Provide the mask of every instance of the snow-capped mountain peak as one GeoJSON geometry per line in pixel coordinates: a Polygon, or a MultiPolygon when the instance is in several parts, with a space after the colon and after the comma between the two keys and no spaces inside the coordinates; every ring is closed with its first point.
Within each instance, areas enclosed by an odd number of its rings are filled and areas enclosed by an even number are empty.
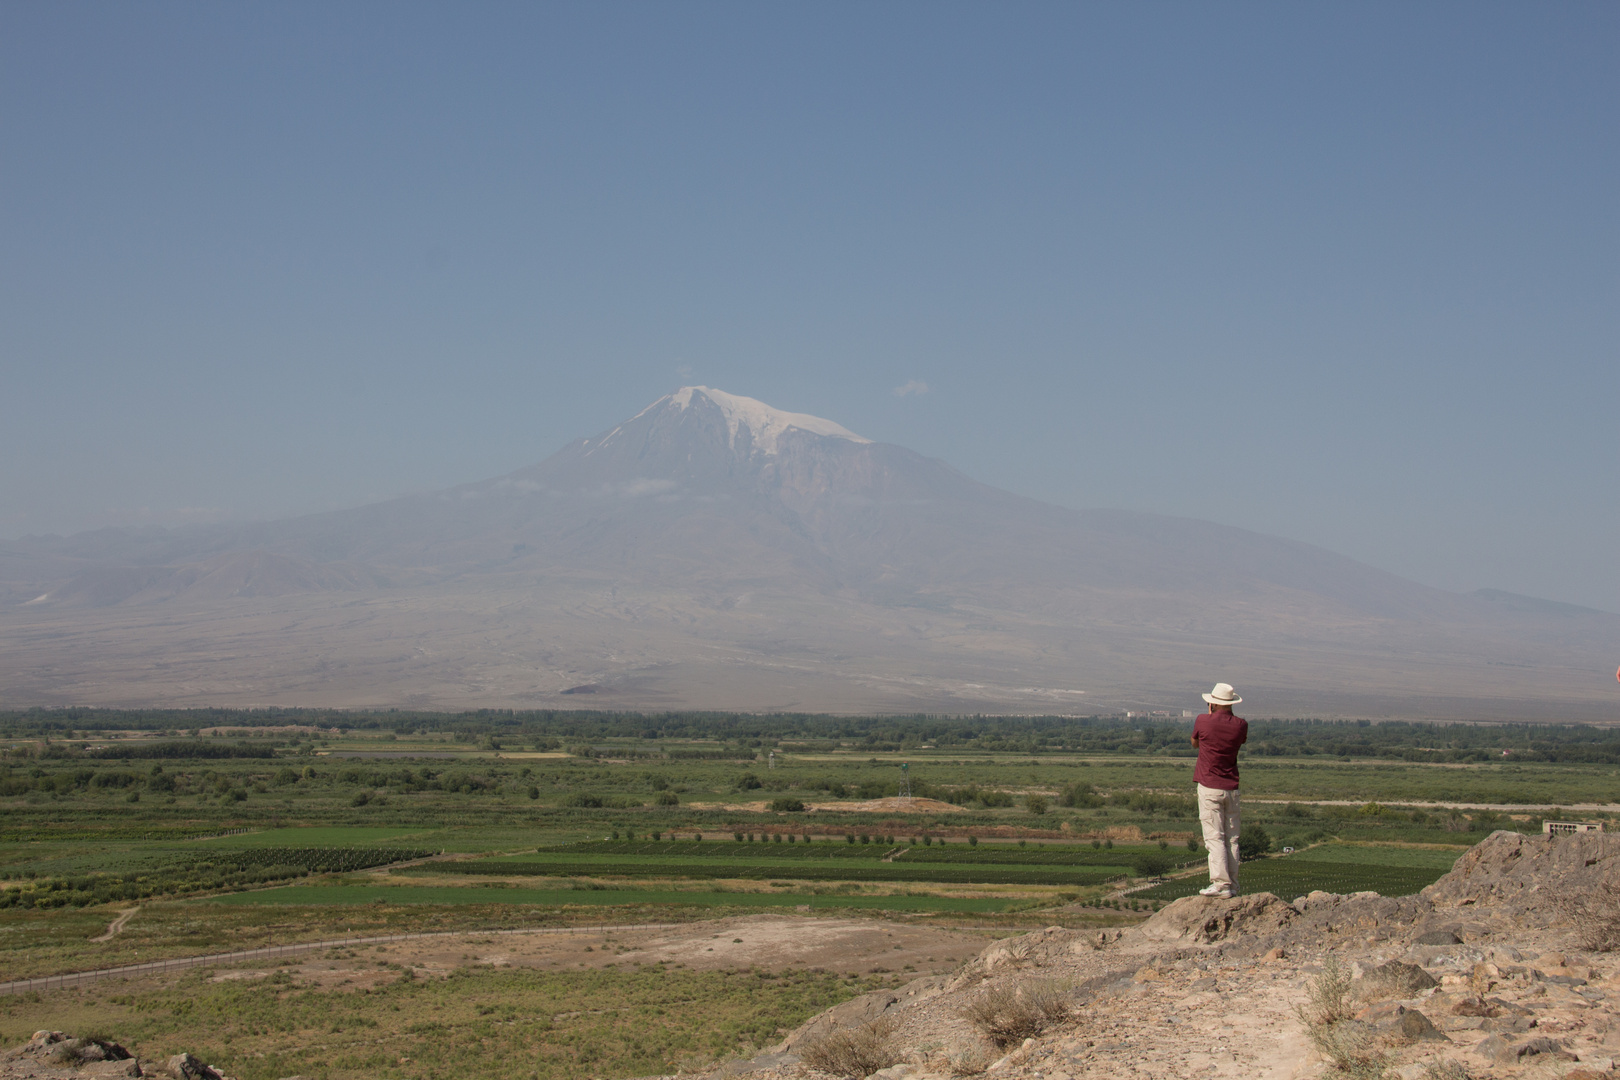
{"type": "Polygon", "coordinates": [[[782,411],[754,399],[700,386],[690,386],[682,388],[664,400],[672,407],[684,410],[692,406],[694,399],[701,396],[719,408],[726,421],[731,445],[735,446],[741,432],[748,431],[754,449],[765,454],[776,454],[779,436],[792,427],[817,435],[844,439],[863,444],[872,441],[850,431],[833,421],[811,415],[782,411]]]}

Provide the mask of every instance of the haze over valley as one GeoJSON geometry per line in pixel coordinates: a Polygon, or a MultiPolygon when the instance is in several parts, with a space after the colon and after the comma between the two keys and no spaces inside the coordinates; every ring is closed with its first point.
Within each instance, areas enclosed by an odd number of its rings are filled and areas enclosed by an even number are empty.
{"type": "Polygon", "coordinates": [[[981,485],[936,459],[862,437],[837,423],[706,387],[683,387],[618,425],[507,476],[346,510],[247,525],[109,530],[0,543],[1,704],[475,707],[1093,713],[1183,709],[1217,676],[1241,686],[1256,715],[1611,718],[1610,658],[1620,654],[1620,616],[1491,590],[1465,595],[1424,587],[1320,548],[1201,521],[1119,510],[1072,511],[981,485]]]}

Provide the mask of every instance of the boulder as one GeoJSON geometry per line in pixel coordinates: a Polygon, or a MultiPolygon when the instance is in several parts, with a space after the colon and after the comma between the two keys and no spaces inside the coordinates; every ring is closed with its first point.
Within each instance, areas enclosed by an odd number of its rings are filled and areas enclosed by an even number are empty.
{"type": "Polygon", "coordinates": [[[1138,933],[1147,940],[1160,942],[1177,941],[1199,944],[1210,944],[1238,934],[1271,934],[1283,929],[1298,915],[1298,911],[1272,893],[1264,892],[1225,899],[1195,895],[1177,900],[1157,913],[1139,928],[1138,933]]]}

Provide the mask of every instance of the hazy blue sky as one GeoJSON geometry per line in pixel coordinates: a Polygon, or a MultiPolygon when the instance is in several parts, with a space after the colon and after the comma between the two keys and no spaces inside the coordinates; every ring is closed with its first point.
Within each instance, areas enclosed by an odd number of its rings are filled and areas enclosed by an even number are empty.
{"type": "Polygon", "coordinates": [[[0,16],[0,535],[297,513],[482,478],[532,463],[690,381],[748,395],[938,456],[983,481],[1069,505],[1130,507],[1217,520],[1314,542],[1433,585],[1495,587],[1620,609],[1620,4],[1549,4],[733,4],[85,3],[2,0],[0,16]]]}

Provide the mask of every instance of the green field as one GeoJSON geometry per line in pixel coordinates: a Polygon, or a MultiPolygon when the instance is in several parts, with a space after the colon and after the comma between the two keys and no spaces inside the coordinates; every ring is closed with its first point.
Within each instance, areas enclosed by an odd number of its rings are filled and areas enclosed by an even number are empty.
{"type": "Polygon", "coordinates": [[[274,847],[316,847],[337,848],[379,846],[422,848],[433,845],[418,841],[431,836],[432,829],[363,826],[262,828],[239,834],[203,838],[193,842],[198,850],[274,847]]]}
{"type": "MultiPolygon", "coordinates": [[[[34,711],[0,717],[0,969],[29,976],[281,944],[371,935],[672,921],[769,911],[892,916],[909,924],[1017,928],[1127,921],[1204,885],[1184,725],[1171,720],[482,713],[478,714],[34,711]],[[94,942],[122,910],[140,909],[113,939],[94,942]],[[905,775],[918,802],[892,802],[905,775]]],[[[394,1074],[375,1046],[411,1060],[398,1076],[625,1076],[669,1071],[770,1040],[781,1026],[859,991],[856,981],[803,973],[751,982],[739,992],[701,972],[550,972],[540,997],[469,961],[449,979],[362,993],[294,983],[212,984],[193,974],[131,994],[68,991],[0,999],[0,1033],[13,1041],[40,1027],[113,1031],[151,1057],[188,1049],[250,1080],[301,1073],[338,1079],[394,1074]]],[[[1538,832],[1543,815],[1615,822],[1614,814],[1511,808],[1607,801],[1620,789],[1620,735],[1601,729],[1255,722],[1243,763],[1245,831],[1300,850],[1243,865],[1244,891],[1412,893],[1440,876],[1463,850],[1499,827],[1538,832]]]]}
{"type": "Polygon", "coordinates": [[[541,889],[446,886],[371,886],[351,884],[296,886],[217,896],[201,902],[239,905],[478,904],[492,903],[564,907],[589,906],[695,905],[712,908],[801,907],[813,909],[839,908],[934,912],[1001,912],[1012,902],[1004,899],[892,895],[821,895],[797,892],[771,893],[617,889],[541,889]]]}

